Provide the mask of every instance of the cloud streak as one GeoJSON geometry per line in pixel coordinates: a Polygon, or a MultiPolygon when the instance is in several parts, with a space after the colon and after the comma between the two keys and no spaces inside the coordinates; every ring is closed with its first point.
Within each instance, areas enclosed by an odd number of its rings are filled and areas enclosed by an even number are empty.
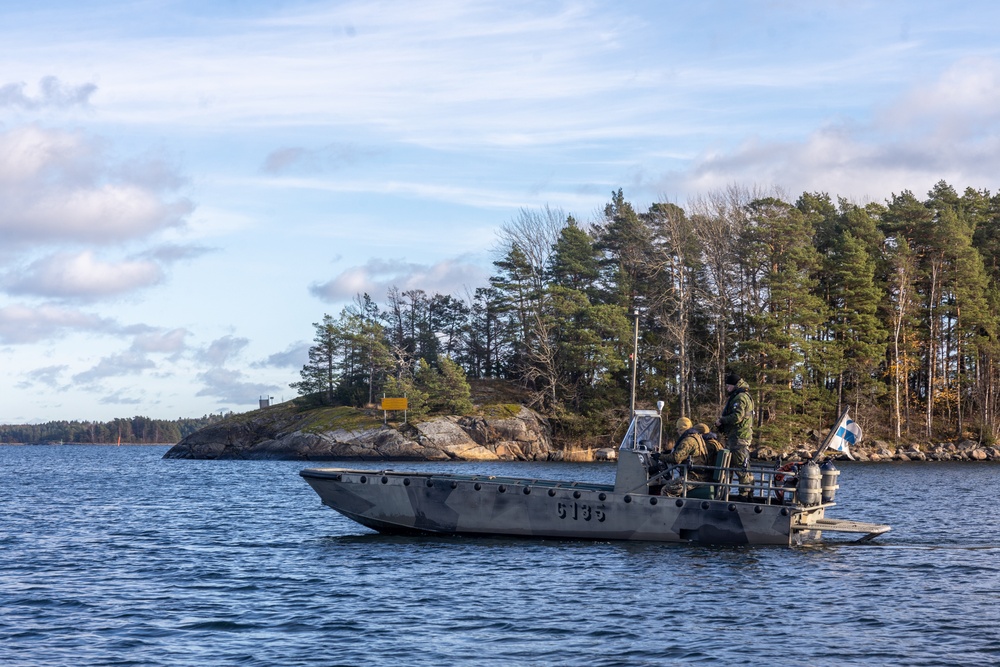
{"type": "Polygon", "coordinates": [[[29,344],[59,338],[72,333],[83,332],[113,334],[120,332],[121,328],[114,320],[71,308],[48,305],[34,307],[17,304],[0,308],[0,343],[9,344],[29,344]]]}
{"type": "Polygon", "coordinates": [[[457,294],[484,285],[488,276],[480,266],[460,260],[444,260],[431,265],[426,265],[399,260],[392,261],[373,258],[363,265],[349,267],[328,281],[310,286],[310,292],[319,299],[331,303],[348,301],[358,294],[369,293],[373,298],[381,299],[391,287],[395,286],[402,290],[421,289],[429,293],[457,294]]]}
{"type": "Polygon", "coordinates": [[[146,332],[136,335],[132,345],[133,350],[140,353],[151,353],[174,354],[180,353],[186,349],[186,338],[191,333],[183,328],[176,328],[168,331],[158,331],[146,332]]]}
{"type": "Polygon", "coordinates": [[[299,341],[288,346],[284,351],[272,354],[267,357],[263,360],[253,363],[251,367],[258,368],[265,368],[269,367],[280,368],[288,368],[299,370],[308,360],[308,351],[312,344],[299,341]]]}
{"type": "Polygon", "coordinates": [[[130,377],[138,375],[146,370],[155,368],[156,364],[149,359],[143,354],[133,351],[129,351],[103,358],[95,366],[88,370],[74,375],[72,381],[82,384],[91,384],[106,378],[123,376],[130,377]]]}
{"type": "Polygon", "coordinates": [[[145,404],[145,399],[143,393],[128,389],[121,389],[104,396],[98,402],[103,405],[131,405],[135,406],[145,404]]]}
{"type": "Polygon", "coordinates": [[[46,76],[40,80],[37,95],[31,96],[25,92],[26,84],[22,82],[10,83],[0,86],[0,108],[13,107],[31,111],[35,111],[49,108],[64,109],[74,107],[84,107],[89,105],[90,98],[97,90],[97,85],[90,83],[74,86],[64,84],[56,76],[46,76]]]}
{"type": "Polygon", "coordinates": [[[68,370],[68,366],[64,365],[54,365],[35,369],[24,373],[24,379],[16,385],[19,388],[26,389],[38,384],[51,388],[57,388],[60,384],[60,377],[68,370]]]}
{"type": "Polygon", "coordinates": [[[321,148],[289,147],[277,149],[268,154],[262,167],[262,171],[269,174],[302,173],[311,173],[324,172],[346,168],[379,155],[379,151],[352,144],[332,144],[321,148]]]}
{"type": "MultiPolygon", "coordinates": [[[[311,4],[293,5],[250,22],[217,21],[210,38],[180,34],[156,40],[109,32],[92,41],[76,38],[60,52],[78,52],[102,64],[102,86],[114,81],[114,96],[106,99],[104,110],[113,120],[131,125],[238,126],[242,127],[335,126],[390,136],[413,144],[455,146],[473,140],[507,146],[512,139],[544,143],[548,133],[563,132],[585,120],[579,111],[600,99],[613,99],[615,91],[635,83],[635,77],[624,78],[608,56],[621,53],[627,31],[641,27],[621,12],[604,12],[598,7],[562,3],[507,12],[506,4],[436,2],[414,4],[349,2],[328,10],[311,4]],[[557,104],[562,111],[558,119],[539,110],[557,104]]],[[[272,154],[271,167],[280,167],[293,153],[272,154]]],[[[616,108],[616,115],[630,114],[631,104],[616,108]]],[[[649,89],[655,88],[658,76],[647,76],[649,89]]]]}
{"type": "Polygon", "coordinates": [[[198,352],[197,357],[200,361],[214,367],[220,367],[225,365],[229,361],[237,357],[248,345],[250,341],[246,338],[230,336],[225,336],[211,342],[206,348],[198,352]]]}
{"type": "Polygon", "coordinates": [[[196,393],[197,396],[215,397],[223,401],[242,405],[255,404],[260,396],[266,396],[271,394],[281,387],[272,384],[248,382],[244,380],[245,375],[242,371],[216,367],[198,375],[198,380],[203,383],[203,388],[196,393]]]}

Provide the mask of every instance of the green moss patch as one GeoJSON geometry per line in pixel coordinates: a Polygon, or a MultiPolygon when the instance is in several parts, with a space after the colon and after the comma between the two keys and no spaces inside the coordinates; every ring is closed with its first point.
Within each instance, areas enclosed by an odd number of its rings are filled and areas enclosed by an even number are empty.
{"type": "Polygon", "coordinates": [[[521,405],[513,403],[497,403],[493,404],[481,405],[478,411],[484,417],[488,418],[503,419],[515,417],[520,413],[521,405]]]}
{"type": "Polygon", "coordinates": [[[383,423],[380,415],[377,417],[370,412],[350,407],[340,406],[319,408],[302,413],[304,420],[301,430],[308,433],[318,433],[337,430],[358,431],[367,430],[380,427],[383,423]]]}

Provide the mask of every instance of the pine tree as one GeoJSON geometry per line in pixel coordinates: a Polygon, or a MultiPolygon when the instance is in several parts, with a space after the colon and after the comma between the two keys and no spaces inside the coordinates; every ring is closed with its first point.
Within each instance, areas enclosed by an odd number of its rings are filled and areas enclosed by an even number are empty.
{"type": "Polygon", "coordinates": [[[917,258],[911,251],[904,235],[891,241],[889,260],[891,269],[886,284],[888,298],[885,307],[891,329],[890,375],[892,379],[893,397],[893,425],[896,442],[900,440],[904,422],[908,433],[910,421],[910,394],[908,381],[916,354],[913,334],[915,327],[917,258]]]}
{"type": "Polygon", "coordinates": [[[622,344],[627,326],[623,310],[619,305],[598,303],[597,281],[600,273],[600,254],[591,237],[570,220],[555,244],[546,275],[549,281],[531,326],[526,348],[528,378],[535,389],[537,402],[551,413],[602,409],[606,399],[615,393],[610,389],[616,384],[614,374],[623,368],[622,344]]]}
{"type": "Polygon", "coordinates": [[[778,199],[766,198],[750,203],[750,217],[753,222],[752,255],[760,259],[764,270],[757,288],[763,307],[747,320],[752,334],[740,343],[746,361],[753,370],[761,393],[760,410],[774,410],[779,413],[792,411],[796,404],[794,388],[808,386],[810,381],[811,359],[816,348],[821,345],[819,330],[826,317],[825,303],[815,294],[820,258],[813,244],[813,229],[799,210],[778,199]]]}
{"type": "Polygon", "coordinates": [[[987,201],[967,204],[977,212],[977,223],[974,232],[974,245],[978,250],[983,258],[984,264],[992,282],[996,284],[1000,283],[1000,193],[991,197],[985,192],[976,194],[976,199],[982,198],[987,201]]]}
{"type": "MultiPolygon", "coordinates": [[[[1000,316],[1000,240],[1000,193],[991,197],[987,191],[966,190],[961,203],[963,210],[973,211],[974,221],[973,244],[982,259],[988,282],[986,296],[992,322],[996,322],[1000,316]]],[[[987,330],[987,337],[978,339],[979,359],[974,387],[974,398],[980,424],[979,433],[985,442],[995,443],[1000,437],[1000,366],[997,362],[1000,357],[997,329],[987,330]]]]}
{"type": "Polygon", "coordinates": [[[594,246],[593,239],[576,225],[572,219],[562,231],[554,247],[549,266],[546,273],[552,284],[583,292],[592,297],[600,271],[600,254],[594,246]]]}
{"type": "MultiPolygon", "coordinates": [[[[537,315],[542,287],[542,280],[519,245],[514,244],[504,258],[493,263],[500,273],[490,278],[490,292],[477,292],[477,296],[491,296],[488,318],[478,318],[485,324],[495,324],[495,330],[504,332],[510,347],[508,362],[503,374],[522,374],[526,363],[525,350],[530,344],[533,325],[537,315]]],[[[480,340],[489,340],[489,330],[476,337],[480,340]]],[[[551,250],[544,255],[551,256],[551,250]]]]}
{"type": "Polygon", "coordinates": [[[512,347],[513,331],[517,326],[512,326],[506,316],[509,311],[508,303],[503,292],[494,286],[486,288],[476,288],[470,312],[467,339],[467,357],[466,366],[474,378],[495,378],[512,376],[516,367],[511,360],[515,358],[515,351],[512,347]]]}
{"type": "Polygon", "coordinates": [[[471,389],[462,368],[452,360],[442,356],[438,358],[439,375],[437,395],[430,395],[430,402],[433,409],[449,415],[465,415],[471,413],[474,408],[470,399],[471,389]]]}
{"type": "Polygon", "coordinates": [[[352,405],[373,404],[386,378],[394,367],[394,361],[387,344],[383,326],[377,321],[352,312],[344,318],[341,326],[345,336],[345,346],[351,356],[349,371],[343,372],[338,388],[338,395],[347,403],[352,405]]]}
{"type": "Polygon", "coordinates": [[[439,348],[445,357],[456,358],[460,356],[464,333],[467,329],[470,310],[468,306],[460,299],[455,298],[450,295],[435,294],[432,298],[430,307],[431,315],[431,328],[439,340],[439,348]]]}
{"type": "Polygon", "coordinates": [[[641,292],[647,264],[648,250],[650,241],[648,231],[631,204],[625,200],[622,189],[612,193],[612,200],[605,207],[603,224],[595,226],[596,247],[606,255],[602,263],[605,296],[601,300],[610,303],[615,303],[630,311],[639,304],[637,300],[641,292]]]}
{"type": "Polygon", "coordinates": [[[415,375],[433,373],[433,369],[422,359],[417,361],[417,370],[404,372],[401,376],[392,376],[387,379],[384,389],[385,396],[396,398],[407,398],[407,409],[408,417],[415,419],[426,415],[430,410],[428,393],[418,386],[415,375]]]}
{"type": "MultiPolygon", "coordinates": [[[[998,327],[996,311],[990,306],[989,278],[981,255],[972,245],[977,220],[970,209],[959,206],[958,211],[969,217],[956,216],[950,251],[950,279],[946,285],[945,302],[947,306],[949,333],[954,342],[954,367],[948,371],[955,376],[955,406],[957,414],[956,433],[960,438],[964,436],[967,409],[966,404],[984,395],[982,387],[977,391],[976,385],[981,385],[983,374],[981,367],[994,349],[998,327]]],[[[984,407],[979,398],[980,414],[984,407]]]]}
{"type": "Polygon", "coordinates": [[[924,435],[931,438],[933,423],[933,408],[939,382],[936,375],[939,350],[939,311],[943,262],[939,236],[940,228],[936,224],[935,212],[917,200],[910,191],[905,191],[899,195],[893,195],[883,220],[883,230],[888,239],[903,237],[917,259],[915,280],[916,290],[922,310],[921,316],[922,324],[918,331],[911,332],[915,344],[924,351],[922,375],[917,381],[922,385],[916,393],[922,393],[925,400],[924,435]]]}
{"type": "Polygon", "coordinates": [[[301,381],[289,384],[301,395],[319,393],[326,402],[332,402],[338,377],[338,354],[342,339],[342,334],[331,315],[325,313],[322,322],[314,323],[314,345],[309,348],[309,360],[300,371],[301,381]]]}
{"type": "Polygon", "coordinates": [[[854,388],[854,415],[859,413],[857,408],[863,395],[870,399],[878,398],[878,386],[874,378],[876,368],[885,355],[888,333],[877,315],[883,292],[875,283],[875,261],[869,254],[864,243],[846,230],[836,243],[830,261],[831,292],[829,302],[834,343],[843,361],[844,372],[838,382],[838,414],[843,408],[843,389],[854,388]]]}

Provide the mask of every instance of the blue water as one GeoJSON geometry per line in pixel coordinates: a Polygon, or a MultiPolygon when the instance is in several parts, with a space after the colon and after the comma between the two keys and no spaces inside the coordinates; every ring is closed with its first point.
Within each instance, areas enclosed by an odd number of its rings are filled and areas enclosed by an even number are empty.
{"type": "MultiPolygon", "coordinates": [[[[994,506],[1000,494],[1000,467],[992,464],[844,464],[835,516],[893,524],[893,531],[874,544],[804,548],[758,547],[716,548],[681,545],[380,536],[325,508],[297,472],[305,465],[296,462],[161,460],[165,447],[0,446],[0,665],[668,665],[672,664],[863,665],[1000,665],[1000,537],[994,506]]],[[[394,464],[388,467],[610,481],[614,470],[605,464],[394,464]]]]}

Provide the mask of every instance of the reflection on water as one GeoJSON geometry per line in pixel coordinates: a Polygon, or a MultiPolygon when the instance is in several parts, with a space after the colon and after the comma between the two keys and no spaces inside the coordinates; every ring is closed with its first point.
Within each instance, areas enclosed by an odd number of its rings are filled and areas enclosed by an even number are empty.
{"type": "MultiPolygon", "coordinates": [[[[806,548],[736,547],[481,538],[379,536],[324,507],[297,473],[304,464],[284,462],[160,460],[164,447],[0,447],[0,665],[336,665],[460,664],[657,665],[688,662],[797,665],[986,665],[1000,662],[998,533],[991,503],[1000,491],[1000,468],[992,464],[843,464],[834,516],[893,525],[893,531],[868,544],[830,544],[806,548]]],[[[449,464],[367,465],[363,466],[610,482],[614,469],[608,464],[449,464]]]]}

